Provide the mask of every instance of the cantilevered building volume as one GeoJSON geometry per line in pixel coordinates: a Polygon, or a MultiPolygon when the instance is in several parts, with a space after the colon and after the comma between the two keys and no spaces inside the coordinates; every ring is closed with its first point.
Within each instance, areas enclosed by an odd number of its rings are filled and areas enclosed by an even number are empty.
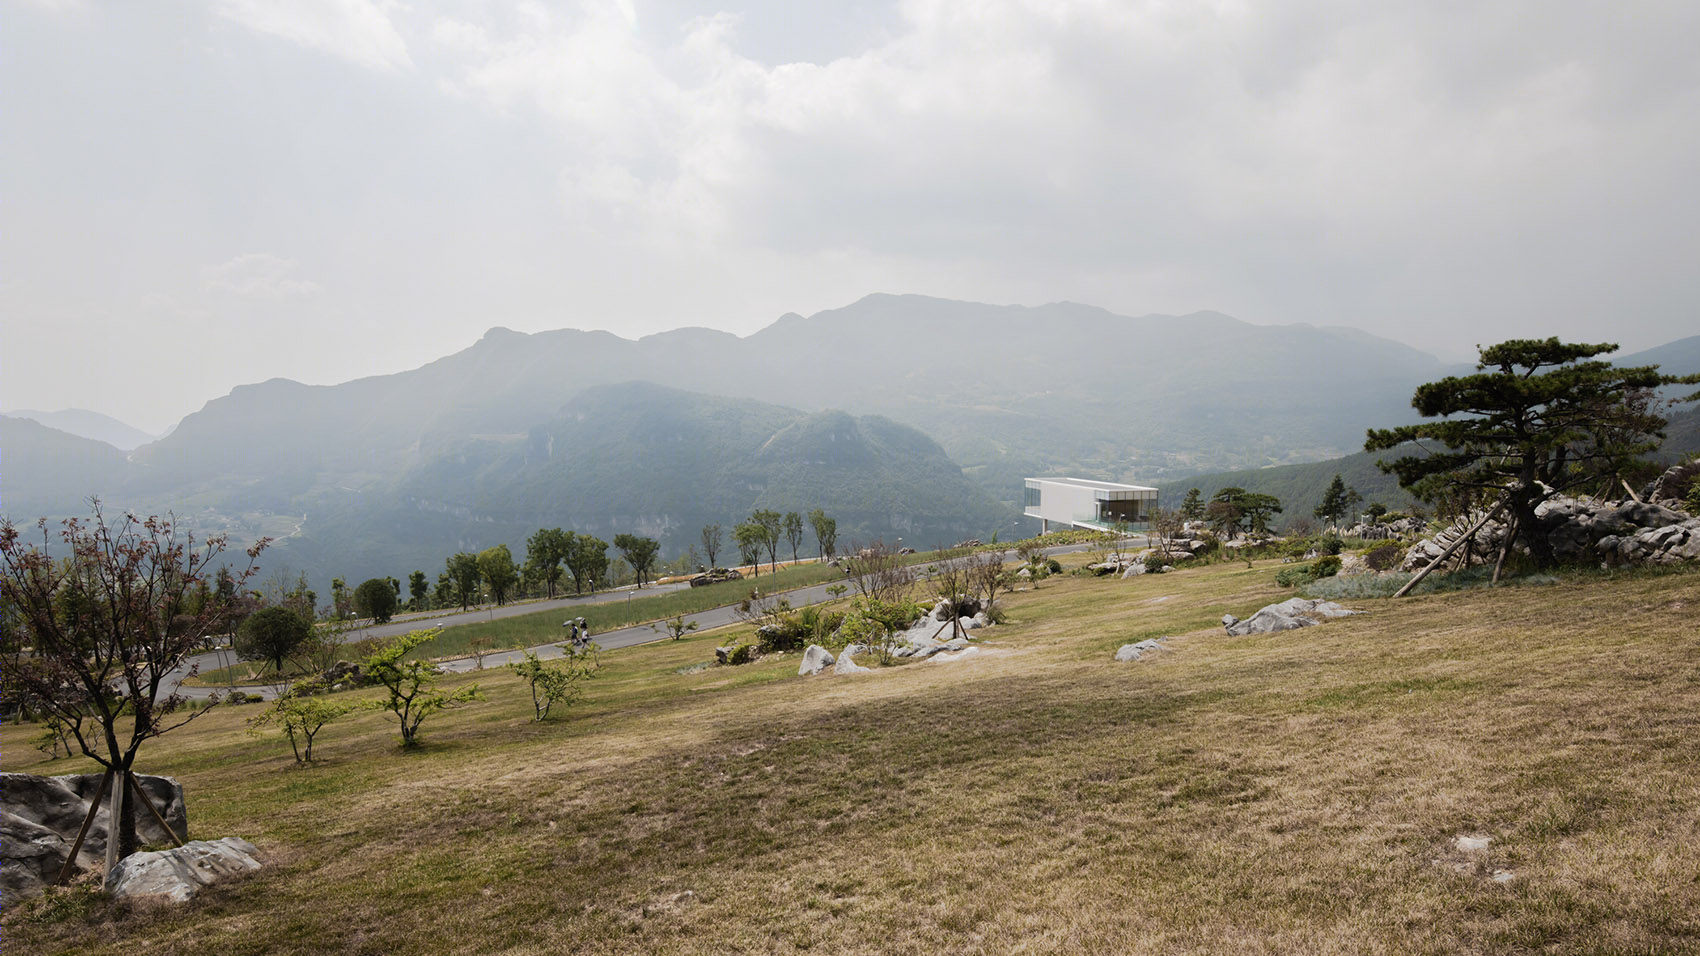
{"type": "Polygon", "coordinates": [[[1147,527],[1158,504],[1157,488],[1066,477],[1025,478],[1024,515],[1040,520],[1042,534],[1060,526],[1098,530],[1141,529],[1147,527]]]}

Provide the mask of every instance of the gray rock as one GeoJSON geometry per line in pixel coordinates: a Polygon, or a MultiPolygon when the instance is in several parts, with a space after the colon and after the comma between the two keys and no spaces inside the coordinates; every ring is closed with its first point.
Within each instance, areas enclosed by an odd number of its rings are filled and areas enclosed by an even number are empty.
{"type": "Polygon", "coordinates": [[[1231,615],[1224,615],[1224,624],[1229,636],[1242,636],[1253,634],[1271,633],[1311,626],[1319,623],[1319,618],[1333,618],[1357,613],[1332,602],[1299,598],[1264,607],[1251,617],[1243,621],[1234,620],[1230,622],[1231,615]]]}
{"type": "Polygon", "coordinates": [[[238,837],[228,837],[213,841],[193,841],[181,847],[164,851],[136,853],[118,862],[109,882],[111,893],[116,899],[150,899],[182,903],[195,896],[201,889],[260,869],[256,847],[238,837]]]}
{"type": "Polygon", "coordinates": [[[962,626],[969,630],[980,629],[991,626],[993,624],[983,611],[969,618],[965,619],[962,626]]]}
{"type": "Polygon", "coordinates": [[[1135,562],[1124,569],[1121,576],[1124,579],[1144,574],[1148,571],[1145,564],[1140,562],[1135,562]]]}
{"type": "MultiPolygon", "coordinates": [[[[103,775],[93,774],[47,777],[17,773],[0,773],[0,907],[38,894],[57,877],[98,790],[103,775]]],[[[169,777],[138,775],[138,781],[171,828],[162,827],[145,808],[138,807],[135,816],[138,839],[143,843],[168,843],[187,838],[187,816],[181,784],[169,777]]],[[[79,851],[74,872],[99,866],[104,859],[112,795],[109,791],[79,851]]]]}
{"type": "Polygon", "coordinates": [[[1221,621],[1224,626],[1230,628],[1239,623],[1239,619],[1231,614],[1224,614],[1221,621]]]}
{"type": "Polygon", "coordinates": [[[817,674],[834,664],[835,657],[823,647],[816,645],[810,645],[805,651],[798,673],[801,677],[817,674]]]}
{"type": "Polygon", "coordinates": [[[866,673],[871,669],[858,665],[853,661],[851,650],[847,649],[839,655],[833,667],[834,674],[843,674],[866,673]]]}

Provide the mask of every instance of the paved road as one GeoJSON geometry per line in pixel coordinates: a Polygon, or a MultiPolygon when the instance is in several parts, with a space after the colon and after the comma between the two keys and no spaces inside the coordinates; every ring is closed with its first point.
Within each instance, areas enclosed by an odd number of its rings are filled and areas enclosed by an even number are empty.
{"type": "MultiPolygon", "coordinates": [[[[386,626],[363,629],[353,636],[358,638],[398,634],[428,626],[452,626],[483,623],[494,617],[504,617],[570,608],[586,604],[630,599],[627,592],[616,591],[583,597],[508,605],[502,608],[487,608],[460,614],[431,613],[411,615],[409,621],[398,621],[386,626]]],[[[658,626],[638,625],[592,635],[594,642],[605,651],[666,639],[667,633],[658,626]]],[[[685,616],[686,622],[695,622],[700,632],[738,622],[732,604],[685,616]]],[[[794,609],[832,600],[828,583],[782,592],[794,609]]],[[[485,654],[483,663],[486,670],[522,660],[524,651],[515,650],[485,654]]],[[[230,655],[214,653],[197,657],[202,669],[209,670],[235,662],[230,655]]],[[[478,665],[471,657],[438,662],[443,669],[452,672],[470,672],[478,665]]],[[[1044,549],[1047,556],[1102,548],[1097,544],[1076,544],[1044,549]]],[[[528,649],[543,659],[559,658],[564,652],[553,642],[528,649]]],[[[180,687],[185,696],[204,699],[221,688],[180,687]]],[[[270,698],[273,694],[270,686],[241,686],[241,690],[270,698]]],[[[1148,546],[1148,539],[1138,535],[1123,545],[1132,551],[1148,546]]],[[[688,586],[674,585],[644,589],[646,594],[688,586]]],[[[1013,558],[1013,552],[1003,552],[1005,560],[1013,558]]],[[[751,584],[759,588],[759,578],[751,584]]],[[[176,674],[177,681],[187,672],[176,674]]]]}

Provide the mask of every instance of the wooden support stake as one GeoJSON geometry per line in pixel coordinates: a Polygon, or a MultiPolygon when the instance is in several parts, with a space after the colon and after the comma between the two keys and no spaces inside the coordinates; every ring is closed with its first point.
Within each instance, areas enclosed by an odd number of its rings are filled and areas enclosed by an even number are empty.
{"type": "MultiPolygon", "coordinates": [[[[114,790],[111,810],[108,826],[108,837],[106,845],[105,873],[103,879],[103,886],[109,890],[114,884],[115,873],[122,841],[122,826],[124,805],[126,801],[128,788],[127,783],[121,782],[114,790]]],[[[126,769],[113,771],[119,775],[126,775],[130,772],[126,769]]]]}
{"type": "Polygon", "coordinates": [[[109,768],[105,772],[96,796],[73,844],[67,859],[53,885],[63,885],[69,878],[75,867],[75,862],[82,846],[110,786],[113,771],[109,768]]]}
{"type": "Polygon", "coordinates": [[[1490,584],[1496,586],[1500,578],[1502,568],[1512,544],[1518,524],[1516,516],[1514,514],[1508,521],[1504,536],[1490,584]]]}
{"type": "Polygon", "coordinates": [[[140,784],[135,775],[131,774],[129,778],[132,789],[142,805],[146,807],[153,817],[168,834],[175,845],[179,847],[184,846],[184,841],[169,824],[140,784]]]}
{"type": "Polygon", "coordinates": [[[1620,482],[1633,501],[1639,504],[1644,503],[1635,492],[1627,483],[1625,479],[1620,478],[1620,482]]]}
{"type": "Polygon", "coordinates": [[[1411,580],[1394,594],[1395,598],[1403,597],[1467,541],[1472,540],[1476,532],[1500,514],[1506,508],[1506,501],[1501,501],[1498,505],[1471,527],[1411,580]]]}

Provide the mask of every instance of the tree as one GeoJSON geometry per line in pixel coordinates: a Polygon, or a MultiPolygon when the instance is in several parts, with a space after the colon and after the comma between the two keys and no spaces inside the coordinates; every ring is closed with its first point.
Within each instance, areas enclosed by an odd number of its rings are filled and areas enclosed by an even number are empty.
{"type": "Polygon", "coordinates": [[[574,534],[559,528],[537,530],[527,541],[527,569],[545,584],[547,598],[554,599],[557,587],[564,573],[562,564],[571,550],[574,534]]]}
{"type": "Polygon", "coordinates": [[[561,658],[545,662],[539,659],[533,651],[525,650],[523,660],[509,665],[530,689],[534,705],[534,720],[541,721],[547,719],[552,708],[557,704],[568,707],[582,692],[581,684],[594,676],[599,666],[598,647],[593,643],[581,648],[568,644],[557,645],[565,655],[561,658]]]}
{"type": "Polygon", "coordinates": [[[1263,536],[1269,534],[1269,523],[1273,516],[1283,512],[1283,507],[1279,499],[1271,495],[1253,492],[1247,492],[1243,502],[1243,522],[1248,535],[1263,536]]]}
{"type": "Polygon", "coordinates": [[[681,614],[669,619],[665,619],[657,624],[650,625],[652,630],[664,630],[670,635],[672,640],[679,641],[685,633],[696,630],[699,626],[697,621],[687,621],[684,616],[681,614]]]}
{"type": "Polygon", "coordinates": [[[410,596],[409,609],[416,611],[425,609],[430,587],[425,574],[422,570],[415,570],[409,576],[409,590],[410,596]]]}
{"type": "Polygon", "coordinates": [[[804,536],[804,526],[802,517],[798,512],[792,511],[785,514],[783,518],[784,532],[793,553],[793,564],[798,562],[798,552],[804,536]]]}
{"type": "Polygon", "coordinates": [[[707,525],[701,530],[701,540],[709,569],[717,567],[717,556],[723,544],[723,536],[721,524],[716,523],[707,525]]]}
{"type": "Polygon", "coordinates": [[[770,570],[776,570],[776,554],[781,536],[782,520],[780,513],[770,509],[758,509],[751,514],[749,522],[761,528],[762,534],[762,544],[768,554],[770,561],[770,570]]]}
{"type": "Polygon", "coordinates": [[[332,614],[335,619],[342,620],[351,617],[353,609],[352,595],[348,588],[344,579],[340,577],[332,577],[332,614]]]}
{"type": "Polygon", "coordinates": [[[271,662],[274,672],[281,678],[284,660],[292,656],[312,635],[312,623],[293,609],[274,605],[259,610],[248,616],[237,630],[233,644],[237,656],[243,660],[271,662]]]}
{"type": "Polygon", "coordinates": [[[489,588],[498,606],[505,604],[509,594],[519,579],[518,569],[506,544],[500,544],[481,551],[477,557],[477,566],[480,575],[489,588]]]}
{"type": "Polygon", "coordinates": [[[1269,519],[1283,511],[1280,501],[1273,496],[1249,491],[1238,487],[1230,487],[1218,490],[1206,508],[1206,516],[1213,528],[1225,536],[1230,536],[1237,530],[1249,535],[1267,534],[1269,519]]]}
{"type": "Polygon", "coordinates": [[[738,524],[734,530],[734,539],[739,550],[742,563],[746,565],[753,565],[755,577],[759,577],[759,561],[761,549],[766,539],[766,533],[760,525],[752,521],[738,524]]]}
{"type": "Polygon", "coordinates": [[[1172,542],[1183,533],[1185,519],[1182,512],[1172,509],[1159,508],[1152,512],[1151,529],[1160,566],[1173,563],[1172,542]]]}
{"type": "Polygon", "coordinates": [[[1187,492],[1180,509],[1181,515],[1187,520],[1197,520],[1205,517],[1205,505],[1202,500],[1200,488],[1194,487],[1187,492]]]}
{"type": "Polygon", "coordinates": [[[810,512],[809,517],[823,560],[829,560],[835,554],[836,532],[836,520],[828,515],[821,509],[817,508],[810,512]]]}
{"type": "Polygon", "coordinates": [[[1211,529],[1224,538],[1231,538],[1240,529],[1244,515],[1244,502],[1245,490],[1238,487],[1229,487],[1220,490],[1213,496],[1205,507],[1205,518],[1211,529]]]}
{"type": "Polygon", "coordinates": [[[1362,498],[1358,492],[1345,485],[1342,475],[1337,473],[1326,490],[1322,502],[1314,511],[1314,517],[1325,522],[1331,527],[1337,527],[1343,519],[1362,498]]]}
{"type": "Polygon", "coordinates": [[[280,696],[270,708],[248,720],[249,732],[257,735],[273,725],[289,739],[298,764],[312,762],[314,740],[319,731],[328,723],[365,706],[363,702],[351,700],[335,700],[321,694],[299,695],[280,696]]]}
{"type": "Polygon", "coordinates": [[[480,576],[480,570],[477,556],[469,552],[459,552],[446,559],[446,572],[454,602],[459,604],[463,611],[477,601],[480,576]]]}
{"type": "Polygon", "coordinates": [[[983,599],[985,614],[989,620],[996,616],[996,603],[999,593],[1009,590],[1017,581],[1016,575],[1004,564],[1004,551],[977,551],[966,560],[970,586],[973,592],[983,599]]]}
{"type": "Polygon", "coordinates": [[[419,726],[428,717],[446,708],[482,698],[475,683],[448,695],[431,688],[440,678],[434,667],[428,662],[417,659],[405,659],[410,652],[441,634],[440,628],[408,632],[381,645],[364,661],[363,672],[369,682],[380,685],[388,692],[387,700],[379,700],[379,707],[397,716],[400,723],[403,747],[411,747],[417,744],[419,726]]]}
{"type": "MultiPolygon", "coordinates": [[[[136,847],[133,767],[141,745],[194,719],[206,710],[183,710],[188,699],[166,686],[208,637],[225,631],[232,603],[218,599],[192,601],[215,571],[228,539],[217,535],[198,542],[192,533],[181,531],[173,518],[126,516],[109,524],[97,499],[92,501],[93,519],[67,518],[55,534],[44,519],[38,522],[39,544],[28,542],[10,520],[0,520],[0,601],[8,634],[7,680],[46,715],[62,722],[82,753],[106,769],[112,793],[106,873],[111,874],[120,855],[136,847]]],[[[255,561],[270,540],[262,538],[246,551],[247,563],[229,578],[236,594],[257,569],[255,561]]]]}
{"type": "Polygon", "coordinates": [[[1651,366],[1619,368],[1594,357],[1617,350],[1616,344],[1563,344],[1557,338],[1509,340],[1480,350],[1475,374],[1450,377],[1418,387],[1411,403],[1423,417],[1442,420],[1368,432],[1365,450],[1380,451],[1415,442],[1416,452],[1377,464],[1424,500],[1434,501],[1459,490],[1489,494],[1512,514],[1507,546],[1522,541],[1538,566],[1550,566],[1555,560],[1551,545],[1537,530],[1535,509],[1553,494],[1581,487],[1605,489],[1639,464],[1641,457],[1658,447],[1666,420],[1655,411],[1654,388],[1700,382],[1700,376],[1668,376],[1651,366]]]}
{"type": "Polygon", "coordinates": [[[385,624],[390,621],[399,604],[397,591],[392,579],[371,578],[363,582],[355,589],[353,597],[355,610],[359,616],[371,618],[375,624],[385,624]]]}
{"type": "Polygon", "coordinates": [[[614,545],[620,552],[633,571],[639,588],[648,580],[648,574],[655,561],[659,546],[657,540],[647,537],[623,533],[615,536],[614,545]]]}
{"type": "Polygon", "coordinates": [[[576,594],[581,593],[587,587],[594,591],[597,583],[606,572],[608,564],[606,553],[608,543],[587,533],[576,533],[569,538],[570,548],[564,561],[573,580],[576,594]]]}
{"type": "Polygon", "coordinates": [[[863,548],[845,562],[844,568],[858,594],[868,599],[889,604],[897,604],[906,601],[916,577],[914,566],[903,561],[902,555],[882,542],[876,542],[869,547],[863,548]]]}

